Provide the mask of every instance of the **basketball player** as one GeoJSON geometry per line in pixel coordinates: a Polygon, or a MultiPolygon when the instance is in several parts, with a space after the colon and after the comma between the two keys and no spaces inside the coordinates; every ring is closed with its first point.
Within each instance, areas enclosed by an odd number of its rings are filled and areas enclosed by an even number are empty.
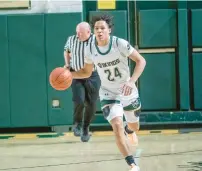
{"type": "Polygon", "coordinates": [[[99,94],[100,95],[101,105],[104,116],[109,122],[112,126],[115,135],[116,143],[120,151],[124,157],[127,163],[130,167],[131,171],[139,171],[139,168],[136,164],[134,159],[132,155],[131,146],[125,134],[130,135],[135,135],[135,131],[139,130],[139,112],[141,105],[138,91],[135,84],[145,68],[146,62],[144,58],[125,40],[114,36],[110,36],[111,30],[113,25],[111,16],[106,15],[98,16],[93,18],[92,24],[94,29],[94,33],[96,37],[95,41],[88,45],[86,52],[85,59],[85,64],[84,68],[76,72],[72,72],[73,78],[76,79],[86,78],[90,76],[93,68],[93,64],[95,64],[99,75],[101,80],[101,86],[99,94]],[[136,65],[133,73],[131,77],[130,76],[128,62],[128,58],[129,58],[136,62],[136,65]],[[127,122],[127,125],[124,130],[123,121],[123,113],[127,122]]]}

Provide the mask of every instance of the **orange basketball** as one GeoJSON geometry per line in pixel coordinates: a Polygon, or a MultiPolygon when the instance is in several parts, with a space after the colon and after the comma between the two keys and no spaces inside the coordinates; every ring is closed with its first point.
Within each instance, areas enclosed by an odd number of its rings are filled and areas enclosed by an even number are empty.
{"type": "Polygon", "coordinates": [[[49,77],[49,81],[51,85],[54,89],[59,90],[59,91],[68,89],[71,86],[72,82],[72,76],[71,72],[67,69],[60,67],[55,68],[52,72],[51,72],[49,77]]]}

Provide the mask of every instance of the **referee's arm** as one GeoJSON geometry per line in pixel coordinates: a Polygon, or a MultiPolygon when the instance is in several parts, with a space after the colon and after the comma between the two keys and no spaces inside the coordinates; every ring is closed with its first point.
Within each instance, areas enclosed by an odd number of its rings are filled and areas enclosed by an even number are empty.
{"type": "Polygon", "coordinates": [[[70,63],[70,53],[68,51],[64,51],[64,55],[65,65],[67,67],[69,67],[70,63]]]}
{"type": "Polygon", "coordinates": [[[70,63],[70,57],[71,59],[70,53],[69,42],[69,38],[68,38],[64,48],[64,56],[65,66],[68,67],[69,67],[70,63]]]}

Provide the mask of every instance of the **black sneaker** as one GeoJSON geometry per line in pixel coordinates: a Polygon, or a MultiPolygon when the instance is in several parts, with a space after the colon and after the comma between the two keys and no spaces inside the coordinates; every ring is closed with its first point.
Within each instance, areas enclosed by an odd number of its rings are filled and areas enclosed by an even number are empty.
{"type": "Polygon", "coordinates": [[[81,136],[81,124],[75,124],[74,129],[73,127],[74,136],[78,137],[81,136]]]}
{"type": "Polygon", "coordinates": [[[81,134],[81,141],[84,142],[88,142],[90,138],[91,135],[89,133],[89,127],[83,127],[81,134]]]}

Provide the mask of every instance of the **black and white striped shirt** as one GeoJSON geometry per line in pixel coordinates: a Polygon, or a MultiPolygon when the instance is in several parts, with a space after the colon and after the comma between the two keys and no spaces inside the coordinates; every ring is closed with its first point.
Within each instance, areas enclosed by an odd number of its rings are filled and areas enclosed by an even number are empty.
{"type": "Polygon", "coordinates": [[[68,37],[67,41],[64,47],[64,50],[68,52],[69,53],[71,53],[70,62],[70,66],[73,70],[77,71],[83,68],[84,66],[84,61],[85,47],[90,43],[92,43],[93,38],[93,34],[91,34],[88,40],[84,41],[83,42],[79,40],[77,36],[75,35],[68,37]]]}

